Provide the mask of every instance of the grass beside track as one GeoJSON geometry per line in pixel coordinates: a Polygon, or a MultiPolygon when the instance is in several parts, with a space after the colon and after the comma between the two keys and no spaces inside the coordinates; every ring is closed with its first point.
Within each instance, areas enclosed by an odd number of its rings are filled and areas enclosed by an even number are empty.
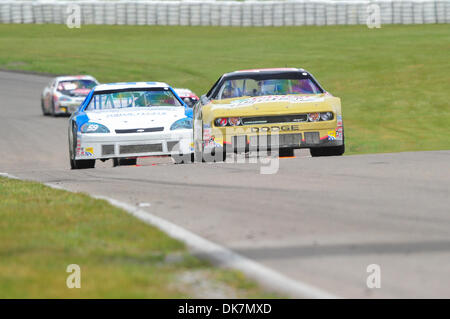
{"type": "Polygon", "coordinates": [[[190,255],[182,243],[169,237],[155,228],[143,223],[119,209],[102,200],[94,199],[84,194],[56,190],[37,183],[0,178],[0,298],[185,298],[213,296],[225,298],[241,297],[246,298],[270,298],[275,296],[265,293],[252,282],[247,280],[238,272],[218,269],[190,255]],[[66,267],[70,264],[78,264],[81,269],[81,289],[69,289],[66,285],[67,274],[66,267]]]}
{"type": "Polygon", "coordinates": [[[365,26],[285,27],[275,28],[203,27],[97,26],[83,26],[79,29],[69,29],[63,25],[0,25],[0,68],[28,70],[58,74],[87,73],[94,75],[102,82],[151,80],[164,81],[174,86],[191,88],[199,94],[205,93],[221,74],[238,69],[293,66],[303,67],[313,73],[325,88],[342,99],[347,147],[347,154],[450,149],[449,127],[450,115],[449,64],[450,34],[448,25],[386,25],[379,29],[369,29],[365,26]]]}

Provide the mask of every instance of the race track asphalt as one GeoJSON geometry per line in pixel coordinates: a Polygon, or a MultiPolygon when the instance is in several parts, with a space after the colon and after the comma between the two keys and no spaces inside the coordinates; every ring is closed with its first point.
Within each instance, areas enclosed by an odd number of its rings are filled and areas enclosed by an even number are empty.
{"type": "Polygon", "coordinates": [[[72,190],[107,196],[132,204],[151,203],[145,209],[214,242],[218,243],[296,280],[304,282],[341,297],[380,298],[450,297],[450,151],[438,151],[317,158],[310,158],[307,151],[297,152],[295,158],[280,159],[278,172],[274,174],[260,174],[261,163],[227,163],[174,165],[169,158],[146,158],[139,161],[140,166],[112,168],[112,162],[98,163],[96,169],[70,170],[67,140],[67,117],[52,118],[42,116],[40,108],[40,92],[51,78],[44,76],[4,72],[0,72],[0,172],[6,172],[22,178],[61,185],[72,190]],[[371,263],[381,266],[381,289],[369,289],[366,284],[367,268],[371,263]]]}

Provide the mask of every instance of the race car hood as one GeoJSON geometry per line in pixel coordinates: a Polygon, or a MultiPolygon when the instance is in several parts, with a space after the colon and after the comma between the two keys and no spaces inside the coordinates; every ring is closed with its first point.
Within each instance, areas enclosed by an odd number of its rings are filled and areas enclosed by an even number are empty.
{"type": "Polygon", "coordinates": [[[186,117],[184,107],[150,107],[148,108],[138,107],[136,108],[131,108],[102,111],[87,111],[86,113],[90,121],[104,125],[110,129],[127,129],[142,128],[163,127],[170,130],[170,126],[177,120],[186,117]]]}

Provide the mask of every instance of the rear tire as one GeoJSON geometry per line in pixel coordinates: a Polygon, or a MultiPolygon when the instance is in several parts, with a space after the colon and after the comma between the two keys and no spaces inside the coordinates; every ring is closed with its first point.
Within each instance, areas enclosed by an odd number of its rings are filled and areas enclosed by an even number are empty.
{"type": "Polygon", "coordinates": [[[48,115],[48,112],[45,110],[44,101],[41,97],[41,107],[43,115],[46,116],[48,115]]]}
{"type": "Polygon", "coordinates": [[[280,148],[279,151],[279,157],[293,157],[294,155],[294,149],[292,148],[280,148]]]}
{"type": "Polygon", "coordinates": [[[94,168],[95,166],[95,160],[75,160],[71,159],[70,161],[71,169],[85,169],[94,168]]]}
{"type": "Polygon", "coordinates": [[[344,154],[345,150],[345,144],[344,144],[340,146],[324,147],[316,148],[310,148],[310,152],[312,157],[329,156],[340,156],[344,154]]]}
{"type": "Polygon", "coordinates": [[[133,166],[137,164],[137,159],[135,158],[114,158],[113,161],[113,167],[122,166],[133,166]]]}

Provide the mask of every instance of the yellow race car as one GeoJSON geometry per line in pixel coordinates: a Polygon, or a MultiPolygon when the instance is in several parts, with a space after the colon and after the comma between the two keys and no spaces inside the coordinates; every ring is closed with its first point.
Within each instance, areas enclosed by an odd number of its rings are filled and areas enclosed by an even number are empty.
{"type": "Polygon", "coordinates": [[[312,156],[331,156],[342,155],[345,150],[341,104],[340,99],[325,91],[310,73],[303,69],[290,68],[243,70],[225,74],[219,78],[207,94],[203,95],[193,109],[194,127],[194,149],[196,157],[204,160],[212,156],[216,160],[225,158],[227,152],[243,152],[267,150],[278,150],[280,156],[293,156],[294,149],[309,148],[312,156]]]}

